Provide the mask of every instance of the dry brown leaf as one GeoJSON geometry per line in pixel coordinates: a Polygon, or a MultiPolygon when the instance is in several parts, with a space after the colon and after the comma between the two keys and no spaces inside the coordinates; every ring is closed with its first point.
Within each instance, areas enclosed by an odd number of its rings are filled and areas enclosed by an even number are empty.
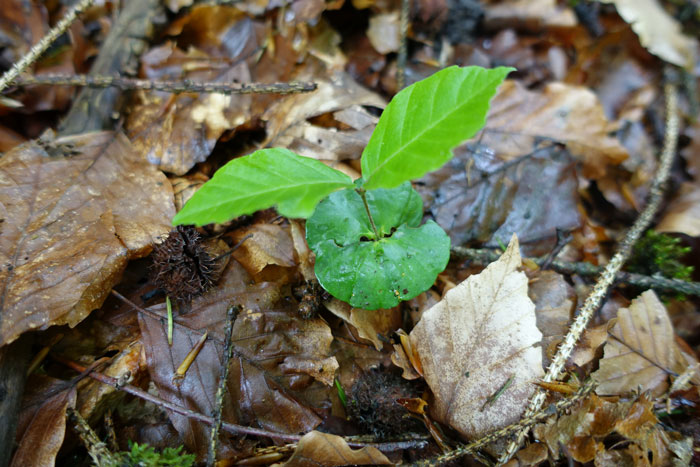
{"type": "MultiPolygon", "coordinates": [[[[126,124],[128,132],[138,150],[147,156],[148,160],[163,170],[180,176],[189,171],[196,163],[204,161],[209,156],[217,141],[224,131],[238,127],[249,120],[250,97],[245,95],[227,95],[211,93],[184,93],[176,95],[162,92],[142,92],[135,93],[136,101],[130,111],[126,124]]],[[[213,57],[192,47],[186,54],[171,44],[167,44],[151,50],[142,57],[146,71],[146,77],[150,79],[188,79],[201,82],[244,83],[252,81],[246,62],[217,67],[201,65],[212,62],[213,57]]]]}
{"type": "Polygon", "coordinates": [[[142,159],[134,150],[126,137],[109,131],[62,138],[44,144],[30,143],[16,148],[0,158],[0,215],[2,219],[0,241],[0,345],[7,344],[28,330],[62,324],[75,325],[101,305],[111,288],[119,279],[128,259],[142,256],[149,252],[154,239],[168,231],[174,209],[170,184],[162,173],[142,159]]]}
{"type": "Polygon", "coordinates": [[[569,360],[576,365],[580,367],[592,361],[596,356],[598,349],[608,340],[608,329],[610,325],[606,323],[598,326],[588,328],[584,331],[583,335],[576,346],[569,360]]]}
{"type": "Polygon", "coordinates": [[[492,101],[487,120],[487,126],[480,141],[500,153],[504,153],[512,158],[532,152],[534,137],[546,137],[564,143],[572,154],[583,162],[584,176],[595,179],[604,176],[607,165],[618,165],[628,157],[626,149],[615,139],[607,135],[616,128],[607,120],[598,98],[589,88],[556,83],[547,84],[542,92],[530,91],[515,81],[507,80],[500,87],[497,94],[492,101]],[[508,134],[508,140],[503,139],[503,133],[508,134]]]}
{"type": "Polygon", "coordinates": [[[367,143],[376,123],[375,119],[360,107],[366,105],[382,108],[387,104],[383,98],[361,86],[349,75],[343,72],[334,73],[329,79],[315,79],[318,85],[315,92],[293,95],[279,100],[269,107],[262,118],[267,121],[267,139],[263,142],[263,146],[277,146],[286,147],[306,156],[326,160],[335,160],[359,158],[362,150],[367,143]],[[342,131],[312,124],[306,120],[327,113],[335,113],[334,117],[341,123],[350,127],[342,131]],[[344,113],[338,111],[350,110],[344,113]]]}
{"type": "Polygon", "coordinates": [[[681,25],[664,10],[657,0],[598,0],[604,3],[611,3],[615,5],[619,14],[632,28],[638,36],[642,45],[648,49],[651,53],[672,64],[691,69],[695,61],[695,52],[698,43],[692,38],[683,34],[681,29],[681,25]]]}
{"type": "Polygon", "coordinates": [[[364,447],[360,449],[352,449],[342,437],[326,433],[312,431],[303,436],[299,441],[293,455],[283,464],[274,464],[278,467],[294,467],[321,466],[368,465],[392,465],[388,458],[377,449],[373,447],[364,447]]]}
{"type": "MultiPolygon", "coordinates": [[[[576,305],[576,295],[574,290],[566,281],[562,275],[552,271],[543,270],[539,272],[535,279],[530,281],[527,294],[536,306],[537,328],[543,333],[542,346],[546,350],[554,340],[558,340],[567,333],[572,314],[576,305]]],[[[548,366],[549,359],[545,353],[544,366],[548,366]]]]}
{"type": "Polygon", "coordinates": [[[27,389],[23,401],[17,431],[17,437],[19,444],[10,465],[14,467],[34,466],[39,467],[53,467],[56,462],[56,457],[63,443],[66,426],[66,411],[68,407],[74,407],[76,400],[76,388],[72,383],[58,380],[44,376],[32,376],[27,385],[27,389]]]}
{"type": "Polygon", "coordinates": [[[505,253],[478,275],[473,275],[445,294],[443,300],[424,313],[420,321],[410,334],[411,341],[419,355],[425,379],[433,393],[435,401],[430,412],[437,420],[447,424],[467,437],[475,437],[492,430],[515,422],[519,419],[535,389],[533,382],[544,375],[541,349],[535,346],[542,339],[542,333],[536,328],[535,306],[527,296],[527,279],[524,273],[517,271],[521,264],[518,239],[514,235],[505,253]],[[495,401],[490,400],[508,381],[512,381],[495,401]]]}
{"type": "Polygon", "coordinates": [[[252,226],[236,230],[233,236],[235,242],[239,242],[249,235],[253,235],[244,241],[242,245],[233,252],[233,257],[245,267],[249,274],[256,275],[268,265],[276,265],[284,267],[291,267],[295,265],[293,243],[289,230],[276,224],[256,224],[252,226]]]}
{"type": "Polygon", "coordinates": [[[592,374],[598,383],[596,392],[600,394],[628,394],[639,390],[648,391],[657,396],[663,394],[668,387],[668,377],[670,372],[681,373],[688,364],[680,352],[675,341],[673,328],[667,311],[654,292],[650,290],[643,293],[630,304],[629,308],[620,308],[617,313],[617,322],[609,332],[610,336],[604,348],[604,356],[597,371],[592,374]]]}
{"type": "Polygon", "coordinates": [[[679,232],[694,237],[700,236],[700,185],[695,183],[686,183],[681,184],[681,188],[677,194],[672,200],[664,211],[664,215],[655,230],[659,232],[679,232]]]}
{"type": "Polygon", "coordinates": [[[398,307],[382,310],[366,310],[357,308],[353,308],[348,304],[334,298],[325,304],[326,308],[334,314],[353,326],[357,330],[360,337],[371,341],[377,350],[381,350],[386,342],[386,338],[400,327],[402,322],[402,313],[398,307]],[[384,341],[380,336],[385,337],[384,341]]]}

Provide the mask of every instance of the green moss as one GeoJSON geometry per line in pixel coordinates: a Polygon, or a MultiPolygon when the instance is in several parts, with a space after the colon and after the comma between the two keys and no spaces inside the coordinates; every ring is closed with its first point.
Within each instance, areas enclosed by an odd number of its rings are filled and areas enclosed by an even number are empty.
{"type": "Polygon", "coordinates": [[[690,252],[691,248],[681,246],[680,239],[661,233],[648,229],[645,236],[635,245],[633,255],[628,264],[627,269],[631,272],[647,275],[660,275],[664,277],[689,281],[693,271],[693,267],[684,265],[680,260],[690,252]]]}
{"type": "Polygon", "coordinates": [[[191,454],[182,453],[183,447],[173,448],[165,448],[161,453],[157,452],[151,445],[134,443],[129,442],[130,451],[122,452],[117,454],[119,459],[117,463],[109,467],[160,467],[164,466],[175,467],[191,467],[195,461],[195,456],[191,454]]]}

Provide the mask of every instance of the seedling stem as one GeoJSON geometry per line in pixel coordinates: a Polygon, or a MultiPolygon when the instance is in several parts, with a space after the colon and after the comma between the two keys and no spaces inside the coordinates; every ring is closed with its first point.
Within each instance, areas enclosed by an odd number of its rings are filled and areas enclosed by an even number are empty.
{"type": "Polygon", "coordinates": [[[361,196],[362,200],[368,216],[370,222],[375,235],[375,241],[379,241],[380,237],[372,216],[369,207],[366,197],[366,190],[363,188],[356,188],[357,193],[361,196]]]}

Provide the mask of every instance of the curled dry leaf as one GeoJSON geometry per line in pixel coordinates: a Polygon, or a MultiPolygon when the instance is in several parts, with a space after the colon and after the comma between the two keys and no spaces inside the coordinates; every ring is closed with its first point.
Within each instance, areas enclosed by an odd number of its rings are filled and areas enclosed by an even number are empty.
{"type": "Polygon", "coordinates": [[[76,387],[72,383],[54,379],[46,376],[35,376],[30,377],[24,397],[17,429],[17,435],[18,445],[10,465],[14,467],[31,466],[44,467],[53,467],[56,462],[56,457],[63,443],[66,427],[66,409],[75,406],[77,394],[76,387]]]}
{"type": "Polygon", "coordinates": [[[609,331],[610,337],[604,347],[604,357],[600,362],[599,369],[591,375],[599,382],[595,392],[601,394],[627,394],[639,391],[648,391],[657,396],[663,394],[668,387],[668,377],[670,373],[680,374],[688,365],[688,361],[684,358],[675,341],[673,328],[667,311],[654,292],[650,290],[645,292],[633,301],[628,308],[618,309],[616,325],[609,331]]]}
{"type": "Polygon", "coordinates": [[[305,467],[311,465],[328,467],[350,465],[389,465],[393,464],[387,457],[374,447],[364,447],[360,449],[352,449],[342,437],[316,431],[312,431],[303,436],[299,441],[293,455],[283,464],[274,464],[278,467],[305,467]]]}
{"type": "Polygon", "coordinates": [[[590,89],[556,82],[546,85],[542,92],[530,91],[515,81],[507,80],[501,85],[497,94],[491,102],[491,107],[487,119],[487,126],[480,141],[498,152],[508,154],[511,158],[530,152],[533,146],[527,139],[534,141],[533,137],[546,137],[565,144],[571,153],[583,163],[585,177],[596,179],[602,177],[608,165],[618,165],[628,157],[626,149],[615,139],[607,135],[616,128],[607,119],[598,98],[590,89]],[[510,134],[508,140],[503,139],[503,134],[510,134]]]}
{"type": "Polygon", "coordinates": [[[0,340],[0,346],[9,343],[25,331],[61,324],[75,325],[101,305],[112,287],[119,279],[128,259],[142,256],[148,252],[154,239],[168,231],[174,209],[170,184],[162,173],[142,159],[123,135],[101,132],[63,138],[47,143],[31,143],[14,148],[0,159],[0,218],[4,219],[0,226],[0,340]]]}
{"type": "Polygon", "coordinates": [[[266,110],[262,118],[267,121],[267,132],[268,136],[263,145],[285,147],[306,156],[327,160],[337,160],[358,158],[369,140],[377,120],[360,107],[365,105],[384,108],[386,103],[381,97],[358,84],[351,76],[343,72],[337,72],[328,79],[317,80],[317,88],[314,92],[294,95],[278,100],[266,110]],[[312,124],[306,120],[331,112],[335,113],[333,118],[344,125],[345,130],[341,131],[312,124]]]}
{"type": "Polygon", "coordinates": [[[489,431],[515,422],[519,419],[535,389],[534,382],[544,375],[541,349],[535,346],[543,336],[536,326],[535,306],[527,296],[527,279],[524,273],[518,271],[521,261],[517,237],[513,236],[506,252],[480,274],[471,276],[447,293],[441,302],[426,311],[409,336],[419,355],[424,377],[434,395],[431,413],[437,420],[447,424],[467,437],[476,437],[489,431]]]}
{"type": "Polygon", "coordinates": [[[233,257],[252,275],[258,274],[268,265],[276,265],[290,268],[296,264],[293,254],[293,241],[288,229],[276,224],[257,224],[252,226],[236,230],[233,237],[235,242],[239,242],[249,235],[252,235],[242,243],[233,253],[233,257]]]}
{"type": "MultiPolygon", "coordinates": [[[[149,373],[162,398],[205,414],[213,413],[216,388],[221,368],[226,310],[231,305],[242,306],[233,328],[234,351],[228,382],[229,403],[224,404],[224,420],[233,423],[256,425],[276,432],[295,433],[310,431],[322,422],[320,415],[328,405],[328,399],[338,363],[331,354],[332,335],[329,326],[321,319],[298,320],[295,305],[287,300],[277,284],[265,282],[254,284],[251,277],[237,261],[230,261],[217,286],[192,302],[191,309],[176,310],[173,345],[168,346],[165,304],[150,307],[163,319],[155,319],[147,315],[139,316],[149,373]],[[180,384],[175,384],[172,379],[176,369],[205,330],[209,332],[209,338],[180,384]]],[[[179,415],[170,413],[170,418],[188,449],[202,456],[207,452],[209,428],[179,415]]],[[[230,445],[223,444],[223,449],[232,449],[230,445]]]]}
{"type": "Polygon", "coordinates": [[[697,43],[694,39],[683,34],[680,24],[663,9],[657,0],[598,0],[604,3],[614,3],[621,17],[629,24],[638,36],[642,45],[648,49],[651,53],[672,64],[690,69],[694,63],[697,43]]]}
{"type": "Polygon", "coordinates": [[[377,350],[382,350],[387,337],[401,326],[402,320],[402,314],[398,307],[389,309],[371,310],[366,310],[357,308],[353,308],[348,304],[333,297],[330,301],[325,304],[326,308],[334,314],[353,326],[357,331],[360,337],[371,341],[374,346],[377,350]]]}
{"type": "Polygon", "coordinates": [[[485,7],[485,15],[484,20],[486,28],[503,29],[507,26],[538,30],[544,27],[572,27],[577,25],[577,20],[572,10],[554,0],[487,0],[485,7]]]}

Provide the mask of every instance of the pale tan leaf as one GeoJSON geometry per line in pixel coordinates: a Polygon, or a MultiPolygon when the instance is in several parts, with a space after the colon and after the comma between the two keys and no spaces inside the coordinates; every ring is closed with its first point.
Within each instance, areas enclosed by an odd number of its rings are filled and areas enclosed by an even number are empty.
{"type": "Polygon", "coordinates": [[[360,449],[352,449],[342,437],[330,434],[313,431],[303,436],[298,443],[295,451],[287,462],[276,466],[291,467],[324,466],[328,467],[350,465],[392,465],[391,461],[375,447],[364,447],[360,449]]]}
{"type": "Polygon", "coordinates": [[[434,395],[431,413],[437,420],[447,424],[467,437],[473,437],[514,422],[519,419],[535,389],[534,382],[543,376],[541,348],[535,346],[542,339],[542,333],[536,328],[535,306],[528,297],[526,275],[518,270],[521,265],[518,239],[514,235],[506,252],[480,274],[471,276],[447,293],[441,302],[426,311],[410,335],[411,341],[419,354],[424,376],[434,395]],[[493,397],[510,379],[510,383],[491,404],[493,397]]]}
{"type": "Polygon", "coordinates": [[[490,0],[485,3],[485,26],[490,29],[504,29],[508,27],[523,27],[534,30],[539,30],[544,27],[573,27],[578,23],[572,10],[554,0],[490,0]]]}
{"type": "Polygon", "coordinates": [[[675,342],[673,328],[666,309],[653,291],[647,291],[631,302],[629,308],[619,308],[617,315],[617,322],[609,332],[611,336],[604,347],[604,357],[600,362],[599,369],[591,375],[599,382],[595,392],[601,394],[626,394],[636,391],[650,391],[657,396],[661,394],[667,389],[669,372],[675,372],[687,366],[687,362],[682,356],[675,342]]]}
{"type": "Polygon", "coordinates": [[[396,307],[391,309],[377,310],[366,310],[352,307],[346,303],[334,298],[325,304],[327,309],[337,316],[353,326],[357,330],[360,337],[371,341],[377,350],[381,350],[386,342],[378,335],[387,336],[394,332],[401,326],[402,318],[401,311],[396,307]]]}
{"type": "Polygon", "coordinates": [[[682,33],[681,25],[664,10],[657,0],[598,0],[604,3],[614,3],[621,17],[629,24],[638,36],[642,45],[648,49],[651,53],[672,64],[687,68],[692,68],[694,61],[694,51],[697,46],[696,41],[682,33]]]}
{"type": "Polygon", "coordinates": [[[148,253],[155,238],[169,231],[174,210],[172,189],[166,177],[142,158],[123,135],[110,132],[99,132],[61,138],[53,141],[20,145],[0,158],[0,230],[0,318],[0,346],[8,343],[27,330],[63,324],[75,325],[101,305],[112,287],[119,279],[128,259],[140,257],[148,253]]]}
{"type": "Polygon", "coordinates": [[[290,268],[296,264],[293,255],[293,243],[292,238],[288,230],[276,224],[255,224],[255,225],[237,230],[233,237],[235,241],[239,242],[249,235],[253,236],[244,241],[242,245],[233,252],[233,257],[242,264],[251,275],[255,275],[268,265],[276,265],[290,268]]]}
{"type": "Polygon", "coordinates": [[[656,229],[659,232],[679,232],[691,236],[696,237],[700,236],[700,185],[695,183],[689,183],[687,182],[682,184],[680,190],[670,203],[656,229]]]}
{"type": "Polygon", "coordinates": [[[497,94],[492,101],[487,120],[487,126],[479,142],[489,146],[503,157],[514,158],[531,152],[536,137],[550,138],[565,144],[572,154],[583,162],[584,176],[596,179],[605,175],[606,166],[619,164],[628,157],[628,151],[616,140],[608,135],[615,128],[607,119],[598,98],[590,89],[556,82],[546,85],[542,92],[530,91],[515,81],[507,80],[500,86],[497,94]]]}
{"type": "Polygon", "coordinates": [[[367,36],[374,49],[381,54],[385,54],[399,51],[400,41],[400,35],[399,14],[397,10],[389,13],[380,13],[373,16],[369,19],[369,26],[367,32],[367,36]]]}

